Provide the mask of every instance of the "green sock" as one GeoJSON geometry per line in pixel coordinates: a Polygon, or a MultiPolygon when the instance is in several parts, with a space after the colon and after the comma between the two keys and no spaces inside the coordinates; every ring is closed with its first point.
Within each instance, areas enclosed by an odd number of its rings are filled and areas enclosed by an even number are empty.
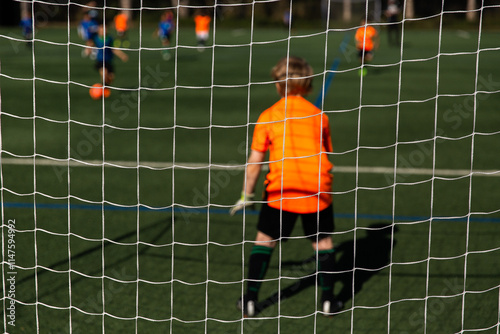
{"type": "Polygon", "coordinates": [[[335,249],[331,249],[329,250],[322,250],[317,252],[318,256],[318,260],[319,278],[320,284],[323,294],[323,299],[328,299],[333,298],[334,276],[333,272],[335,267],[335,249]]]}
{"type": "Polygon", "coordinates": [[[247,297],[253,300],[257,300],[259,291],[261,284],[259,280],[263,279],[267,271],[272,253],[274,249],[269,247],[264,246],[254,245],[251,252],[249,260],[248,282],[247,285],[247,297]]]}

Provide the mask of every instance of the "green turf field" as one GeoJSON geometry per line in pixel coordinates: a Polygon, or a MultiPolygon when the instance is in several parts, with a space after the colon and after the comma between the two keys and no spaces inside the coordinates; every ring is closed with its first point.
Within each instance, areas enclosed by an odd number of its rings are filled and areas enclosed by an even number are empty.
{"type": "Polygon", "coordinates": [[[0,29],[2,163],[1,167],[4,250],[3,296],[9,295],[11,272],[15,272],[15,327],[6,324],[11,299],[5,298],[1,328],[9,333],[455,333],[463,331],[499,332],[500,248],[500,157],[498,150],[500,139],[500,85],[498,32],[439,30],[405,30],[403,49],[389,47],[384,34],[367,75],[360,80],[352,37],[343,55],[337,52],[345,32],[296,29],[291,39],[283,29],[225,28],[222,23],[216,32],[215,47],[198,53],[192,28],[181,26],[173,59],[163,62],[152,27],[132,30],[128,62],[115,61],[117,78],[110,98],[96,102],[88,96],[89,87],[100,80],[91,60],[81,57],[81,42],[74,29],[44,27],[37,31],[34,53],[12,37],[20,36],[18,30],[0,29]],[[313,253],[297,226],[292,242],[283,243],[275,253],[260,296],[266,306],[256,319],[244,319],[234,305],[242,292],[245,266],[255,233],[256,211],[232,217],[226,214],[241,192],[242,170],[216,166],[244,165],[253,125],[260,113],[278,99],[269,75],[271,67],[288,52],[308,59],[317,74],[310,100],[314,102],[324,78],[321,74],[338,55],[341,63],[321,108],[329,114],[334,150],[331,160],[336,166],[334,189],[338,275],[336,290],[346,306],[339,315],[327,319],[317,312],[314,264],[306,261],[313,253]],[[15,240],[15,254],[8,253],[8,239],[15,240]],[[288,298],[277,304],[277,293],[288,298]],[[15,267],[9,268],[8,259],[15,259],[15,267]],[[15,221],[15,231],[5,227],[15,221]]]}

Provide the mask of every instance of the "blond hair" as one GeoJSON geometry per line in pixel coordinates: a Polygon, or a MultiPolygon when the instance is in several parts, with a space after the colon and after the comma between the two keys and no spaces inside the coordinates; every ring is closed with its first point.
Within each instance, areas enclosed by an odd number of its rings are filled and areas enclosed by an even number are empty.
{"type": "Polygon", "coordinates": [[[306,95],[312,90],[312,81],[313,69],[305,60],[299,57],[290,56],[283,58],[272,68],[271,73],[272,78],[278,83],[278,91],[282,96],[289,95],[306,95]]]}

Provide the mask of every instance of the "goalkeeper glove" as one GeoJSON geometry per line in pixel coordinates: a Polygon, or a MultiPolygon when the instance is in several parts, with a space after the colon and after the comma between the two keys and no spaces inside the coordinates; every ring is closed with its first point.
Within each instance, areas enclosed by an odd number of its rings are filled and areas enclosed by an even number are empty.
{"type": "Polygon", "coordinates": [[[252,200],[254,196],[254,194],[247,194],[243,191],[242,190],[241,197],[230,210],[230,215],[233,216],[236,212],[241,210],[246,207],[253,207],[254,203],[250,200],[252,200]]]}

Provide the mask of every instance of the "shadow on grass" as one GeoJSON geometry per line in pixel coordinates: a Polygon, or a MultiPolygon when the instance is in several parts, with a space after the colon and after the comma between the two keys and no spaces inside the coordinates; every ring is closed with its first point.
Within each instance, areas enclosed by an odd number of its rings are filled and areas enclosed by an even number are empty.
{"type": "MultiPolygon", "coordinates": [[[[337,271],[339,272],[337,282],[342,282],[342,288],[337,297],[340,300],[345,303],[361,290],[364,284],[373,276],[378,272],[386,267],[390,262],[390,256],[391,250],[395,245],[392,240],[391,235],[393,230],[391,224],[381,223],[377,223],[369,226],[370,230],[367,230],[366,236],[357,240],[343,243],[336,249],[341,255],[337,263],[337,271]]],[[[394,233],[397,233],[397,227],[394,227],[394,233]]]]}
{"type": "MultiPolygon", "coordinates": [[[[377,223],[369,226],[365,237],[342,243],[336,249],[338,255],[336,267],[336,284],[342,283],[342,287],[337,297],[340,300],[345,304],[356,294],[361,290],[363,286],[370,278],[389,264],[390,260],[390,253],[393,246],[391,235],[393,230],[391,225],[386,223],[377,223]]],[[[272,295],[258,303],[256,307],[259,313],[271,306],[276,304],[280,301],[287,299],[316,284],[317,276],[317,272],[312,272],[307,275],[307,273],[303,273],[304,278],[272,295]]],[[[298,270],[310,263],[314,263],[316,258],[313,256],[303,261],[282,263],[283,267],[293,266],[298,270]]],[[[395,226],[394,233],[398,232],[395,226]]]]}
{"type": "MultiPolygon", "coordinates": [[[[134,229],[125,233],[110,241],[105,240],[102,244],[87,249],[75,254],[70,257],[54,263],[48,267],[55,271],[62,266],[66,266],[70,263],[90,255],[95,252],[102,252],[104,247],[108,247],[119,242],[123,242],[129,238],[137,235],[138,231],[134,229]]],[[[170,231],[172,226],[170,216],[138,229],[140,234],[150,233],[153,235],[148,242],[153,244],[170,231]]],[[[17,285],[28,284],[42,277],[51,270],[48,270],[43,268],[37,270],[35,277],[35,274],[24,277],[17,282],[17,285]]],[[[108,269],[116,267],[119,268],[121,264],[129,260],[131,254],[127,253],[123,253],[121,257],[106,266],[108,269]]],[[[68,281],[64,281],[60,284],[57,284],[57,282],[53,282],[53,287],[45,293],[37,297],[41,298],[46,295],[50,295],[63,287],[67,288],[68,284],[68,281]]],[[[99,275],[103,272],[101,266],[97,266],[90,274],[93,275],[99,275]]],[[[86,277],[82,275],[80,277],[72,279],[72,284],[75,284],[84,279],[86,277]]],[[[140,247],[138,254],[143,254],[149,247],[140,247]]]]}

